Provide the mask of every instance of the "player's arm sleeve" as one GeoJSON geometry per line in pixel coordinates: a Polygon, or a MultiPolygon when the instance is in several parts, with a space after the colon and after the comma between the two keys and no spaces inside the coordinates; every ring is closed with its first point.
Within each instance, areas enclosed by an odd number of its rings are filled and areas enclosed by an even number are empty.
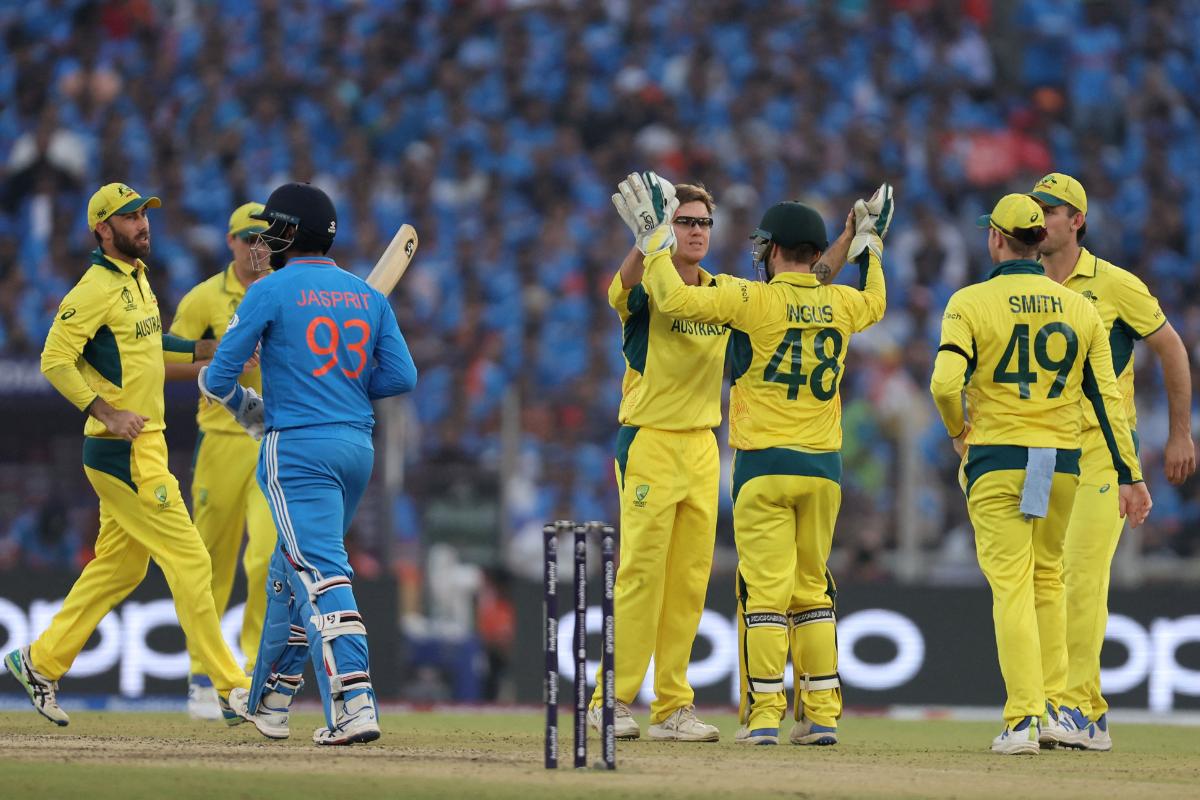
{"type": "Polygon", "coordinates": [[[371,371],[368,386],[368,396],[372,400],[388,397],[411,391],[415,387],[417,379],[417,371],[409,350],[397,323],[394,312],[383,296],[379,294],[379,299],[384,305],[380,322],[381,331],[376,341],[374,353],[375,364],[371,371]]]}
{"type": "Polygon", "coordinates": [[[89,291],[85,283],[73,288],[62,300],[48,334],[41,354],[40,367],[42,372],[55,389],[80,410],[86,410],[97,396],[97,392],[90,387],[77,367],[77,363],[86,345],[104,324],[109,304],[101,294],[89,291]]]}
{"type": "Polygon", "coordinates": [[[671,317],[715,324],[731,324],[743,330],[751,328],[759,315],[761,285],[730,277],[723,277],[706,286],[690,286],[684,283],[674,266],[669,251],[665,249],[646,257],[644,278],[649,294],[655,298],[657,309],[671,317]]]}
{"type": "Polygon", "coordinates": [[[962,434],[966,422],[962,404],[961,394],[969,372],[975,365],[977,357],[971,325],[965,306],[957,296],[952,297],[943,315],[941,337],[930,385],[930,390],[939,413],[949,435],[954,439],[962,434]]]}
{"type": "Polygon", "coordinates": [[[1126,271],[1117,273],[1121,283],[1121,290],[1115,299],[1119,319],[1134,332],[1136,338],[1143,339],[1158,331],[1168,322],[1158,300],[1151,293],[1143,281],[1135,275],[1126,271]]]}
{"type": "Polygon", "coordinates": [[[162,345],[165,364],[191,364],[195,359],[195,340],[174,335],[169,333],[162,336],[162,345]]]}
{"type": "Polygon", "coordinates": [[[225,397],[235,390],[245,363],[253,355],[264,332],[275,318],[276,306],[271,290],[260,282],[251,285],[224,333],[212,361],[205,374],[206,386],[209,392],[220,397],[225,397]]]}
{"type": "MultiPolygon", "coordinates": [[[[860,271],[860,283],[857,291],[852,297],[851,306],[854,331],[862,331],[881,320],[886,310],[886,286],[881,259],[869,248],[859,256],[857,261],[860,271]]],[[[878,246],[882,254],[882,243],[878,246]]]]}
{"type": "Polygon", "coordinates": [[[608,303],[617,312],[622,324],[632,315],[643,308],[646,298],[646,292],[641,283],[626,287],[623,282],[622,272],[618,271],[614,276],[608,289],[608,303]]]}
{"type": "Polygon", "coordinates": [[[1083,390],[1094,411],[1117,473],[1119,484],[1129,484],[1142,481],[1141,468],[1113,369],[1111,351],[1103,324],[1097,312],[1088,304],[1086,309],[1089,314],[1091,325],[1090,341],[1083,367],[1083,390]]]}

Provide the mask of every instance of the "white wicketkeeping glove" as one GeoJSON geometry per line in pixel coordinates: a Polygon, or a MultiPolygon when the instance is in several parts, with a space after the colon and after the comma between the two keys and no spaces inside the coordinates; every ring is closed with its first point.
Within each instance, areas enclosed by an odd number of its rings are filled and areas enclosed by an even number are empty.
{"type": "Polygon", "coordinates": [[[850,262],[856,260],[864,250],[870,249],[878,258],[882,258],[882,240],[886,235],[894,214],[893,190],[890,184],[883,182],[869,200],[856,200],[854,205],[855,225],[855,234],[852,239],[847,258],[850,262]]]}
{"type": "Polygon", "coordinates": [[[672,221],[679,204],[673,184],[652,172],[631,174],[618,184],[618,192],[612,195],[612,201],[622,219],[634,234],[637,246],[645,256],[668,248],[674,253],[676,243],[672,221]]]}
{"type": "Polygon", "coordinates": [[[206,372],[209,366],[203,366],[199,372],[197,381],[201,394],[206,400],[217,402],[224,406],[255,441],[260,441],[265,433],[265,408],[263,400],[252,388],[242,387],[236,384],[227,396],[221,397],[210,391],[206,384],[206,372]]]}

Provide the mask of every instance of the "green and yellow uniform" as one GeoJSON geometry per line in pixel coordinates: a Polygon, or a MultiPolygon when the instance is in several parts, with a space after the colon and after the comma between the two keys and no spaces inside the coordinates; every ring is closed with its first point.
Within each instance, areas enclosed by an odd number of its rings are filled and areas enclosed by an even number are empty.
{"type": "Polygon", "coordinates": [[[796,712],[817,724],[833,726],[841,713],[833,603],[833,584],[826,567],[841,498],[841,408],[839,390],[850,336],[881,320],[887,301],[880,259],[869,251],[863,255],[862,289],[821,285],[812,273],[779,273],[768,283],[731,279],[712,286],[684,286],[663,252],[647,257],[645,282],[667,315],[703,324],[732,326],[730,353],[733,382],[730,397],[730,443],[735,449],[732,483],[736,543],[739,557],[739,603],[745,627],[739,650],[748,685],[746,721],[751,729],[777,728],[786,708],[784,673],[790,638],[799,658],[796,712]]]}
{"type": "MultiPolygon", "coordinates": [[[[1064,563],[1067,623],[1066,638],[1069,665],[1061,704],[1078,708],[1090,719],[1096,719],[1109,709],[1100,688],[1100,655],[1108,620],[1107,601],[1111,563],[1125,522],[1118,510],[1117,479],[1095,411],[1085,402],[1079,487],[1066,532],[1064,563]]],[[[1088,299],[1100,315],[1112,352],[1113,369],[1129,426],[1136,433],[1133,343],[1158,331],[1167,321],[1160,305],[1140,278],[1082,249],[1075,267],[1063,285],[1088,299]]]]}
{"type": "Polygon", "coordinates": [[[60,393],[83,411],[99,396],[118,410],[135,412],[149,418],[133,443],[113,436],[97,418],[87,417],[83,452],[84,472],[100,499],[100,525],[95,558],[87,564],[50,625],[32,646],[32,661],[45,676],[54,680],[65,674],[101,619],[143,580],[151,556],[163,571],[174,598],[180,624],[217,689],[223,693],[236,686],[248,687],[248,681],[221,637],[219,618],[212,600],[210,559],[185,507],[176,479],[168,470],[164,427],[164,361],[192,362],[195,343],[163,334],[158,302],[148,282],[146,265],[139,260],[131,264],[95,251],[89,269],[62,301],[41,356],[41,370],[60,393]]]}
{"type": "MultiPolygon", "coordinates": [[[[256,479],[259,444],[249,436],[224,407],[201,399],[197,414],[199,432],[193,464],[192,505],[196,526],[212,560],[212,591],[218,614],[223,614],[229,601],[244,530],[249,534],[242,560],[247,580],[247,594],[239,646],[246,659],[246,674],[252,674],[262,631],[268,566],[277,538],[269,507],[256,479]]],[[[246,292],[232,265],[196,286],[181,300],[170,330],[172,334],[189,339],[220,339],[246,292]]],[[[244,372],[239,383],[262,394],[260,369],[244,372]]],[[[192,674],[203,673],[197,653],[190,649],[192,674]]]]}
{"type": "MultiPolygon", "coordinates": [[[[631,704],[639,692],[652,655],[655,663],[651,721],[654,725],[693,702],[694,693],[687,680],[687,669],[704,604],[715,542],[720,466],[714,429],[720,425],[723,367],[729,331],[726,326],[681,321],[664,314],[646,281],[626,289],[618,272],[609,288],[608,299],[623,324],[623,351],[626,362],[617,440],[616,473],[621,502],[620,560],[614,595],[614,612],[620,623],[616,629],[615,698],[631,704]]],[[[700,269],[700,283],[707,285],[727,281],[700,269]]],[[[601,702],[599,675],[592,705],[601,702]]],[[[679,278],[673,263],[667,268],[679,278]]]]}
{"type": "Polygon", "coordinates": [[[931,389],[948,433],[959,437],[970,419],[962,477],[981,567],[994,595],[993,613],[1000,664],[1008,695],[1004,715],[1011,727],[1027,716],[1040,716],[1066,679],[1065,614],[1062,574],[1064,537],[1080,476],[1081,403],[1087,396],[1120,484],[1141,481],[1140,467],[1114,375],[1108,339],[1099,316],[1086,299],[1047,278],[1040,263],[1014,259],[997,265],[987,281],[956,291],[946,307],[931,389]],[[965,387],[967,412],[964,418],[961,395],[965,387]]]}

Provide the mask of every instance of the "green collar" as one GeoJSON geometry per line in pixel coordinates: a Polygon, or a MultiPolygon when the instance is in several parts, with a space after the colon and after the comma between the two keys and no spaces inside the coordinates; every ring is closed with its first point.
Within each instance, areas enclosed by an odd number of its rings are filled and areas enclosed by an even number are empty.
{"type": "Polygon", "coordinates": [[[101,248],[95,248],[91,253],[91,263],[114,272],[132,276],[141,268],[145,266],[139,259],[133,265],[105,255],[101,248]]]}
{"type": "Polygon", "coordinates": [[[1002,275],[1025,274],[1031,274],[1044,275],[1044,268],[1039,262],[1028,259],[1014,259],[997,264],[987,277],[990,279],[1002,275]]]}

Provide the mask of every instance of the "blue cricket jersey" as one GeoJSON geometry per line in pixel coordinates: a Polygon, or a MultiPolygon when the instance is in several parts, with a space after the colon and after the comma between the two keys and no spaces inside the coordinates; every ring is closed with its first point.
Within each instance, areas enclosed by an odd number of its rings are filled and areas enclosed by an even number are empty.
{"type": "Polygon", "coordinates": [[[251,357],[260,341],[266,430],[270,431],[340,423],[370,430],[375,422],[371,400],[411,391],[418,374],[387,298],[356,276],[339,268],[331,258],[308,256],[290,259],[285,267],[251,284],[234,315],[205,376],[208,389],[222,398],[234,390],[245,362],[251,357]]]}

